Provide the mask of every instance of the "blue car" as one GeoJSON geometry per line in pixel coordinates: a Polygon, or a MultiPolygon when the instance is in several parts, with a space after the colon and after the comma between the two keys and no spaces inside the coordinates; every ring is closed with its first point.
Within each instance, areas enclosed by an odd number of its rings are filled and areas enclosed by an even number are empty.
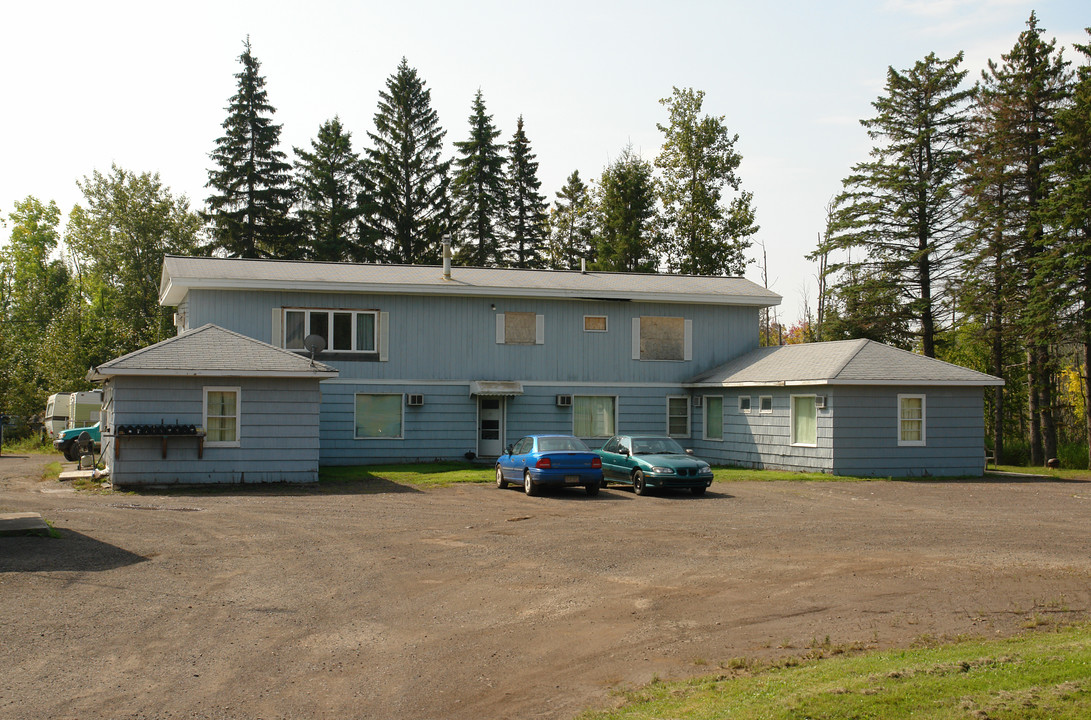
{"type": "Polygon", "coordinates": [[[528,497],[539,494],[539,486],[583,486],[589,496],[597,495],[603,480],[602,462],[600,457],[593,452],[577,437],[566,435],[530,435],[509,446],[505,454],[499,457],[495,466],[497,487],[503,489],[510,483],[521,483],[528,497]]]}

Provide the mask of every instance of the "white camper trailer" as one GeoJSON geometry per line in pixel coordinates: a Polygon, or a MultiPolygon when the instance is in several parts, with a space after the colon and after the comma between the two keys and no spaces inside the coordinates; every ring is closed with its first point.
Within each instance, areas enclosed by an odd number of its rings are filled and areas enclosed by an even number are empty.
{"type": "Polygon", "coordinates": [[[53,441],[59,433],[68,427],[70,398],[73,393],[56,393],[48,397],[43,423],[48,440],[53,441]]]}
{"type": "Polygon", "coordinates": [[[71,393],[69,398],[67,428],[76,428],[87,427],[98,423],[102,404],[102,389],[71,393]]]}

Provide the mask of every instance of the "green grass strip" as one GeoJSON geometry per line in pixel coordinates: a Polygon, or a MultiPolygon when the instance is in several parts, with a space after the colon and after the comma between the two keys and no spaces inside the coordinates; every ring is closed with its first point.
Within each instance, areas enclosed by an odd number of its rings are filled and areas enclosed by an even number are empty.
{"type": "Polygon", "coordinates": [[[625,720],[661,718],[756,720],[850,719],[919,720],[960,718],[998,720],[1082,720],[1091,717],[1091,625],[1078,625],[996,641],[966,641],[935,647],[917,648],[783,663],[764,667],[745,664],[736,676],[709,676],[681,682],[656,682],[627,694],[627,702],[619,709],[581,714],[581,720],[625,720]]]}

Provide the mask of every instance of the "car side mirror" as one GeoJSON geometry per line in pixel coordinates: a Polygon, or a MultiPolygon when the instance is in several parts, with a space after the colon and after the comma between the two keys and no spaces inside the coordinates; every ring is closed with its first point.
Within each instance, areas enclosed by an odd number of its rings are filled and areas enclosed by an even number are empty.
{"type": "Polygon", "coordinates": [[[629,456],[630,454],[628,448],[621,447],[618,452],[622,455],[625,456],[629,456]]]}
{"type": "Polygon", "coordinates": [[[509,444],[506,449],[506,454],[508,455],[512,455],[513,453],[514,446],[513,444],[509,444]]]}
{"type": "Polygon", "coordinates": [[[694,455],[694,450],[691,448],[686,448],[684,452],[688,455],[694,455]]]}

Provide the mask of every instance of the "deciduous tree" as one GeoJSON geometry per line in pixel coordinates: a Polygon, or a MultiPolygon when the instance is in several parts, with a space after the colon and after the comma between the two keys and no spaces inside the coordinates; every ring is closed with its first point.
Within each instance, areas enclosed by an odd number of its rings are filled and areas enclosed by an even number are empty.
{"type": "Polygon", "coordinates": [[[620,156],[603,171],[597,199],[598,233],[596,239],[596,267],[603,270],[625,272],[654,272],[657,268],[661,243],[656,212],[656,199],[652,165],[636,154],[630,145],[623,150],[620,156]]]}

